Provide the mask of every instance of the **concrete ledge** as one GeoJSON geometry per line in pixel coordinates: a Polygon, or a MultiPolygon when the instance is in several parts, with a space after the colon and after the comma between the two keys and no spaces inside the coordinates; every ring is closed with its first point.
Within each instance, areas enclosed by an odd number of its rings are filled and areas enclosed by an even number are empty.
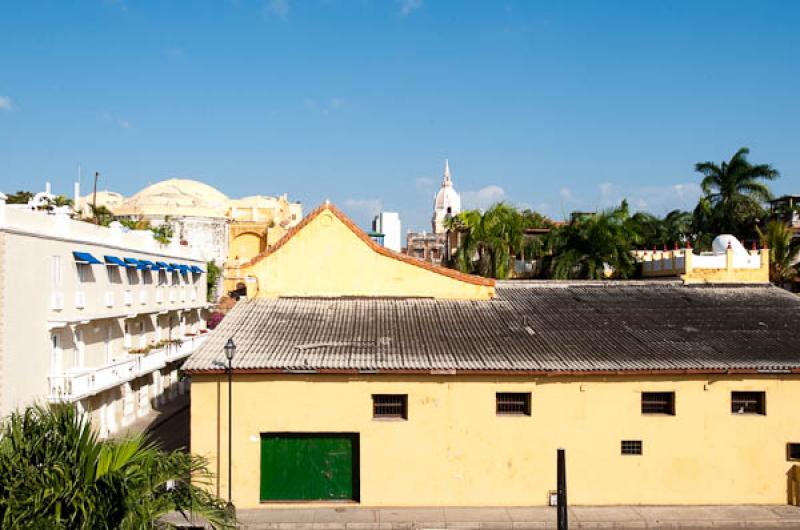
{"type": "MultiPolygon", "coordinates": [[[[539,530],[556,528],[556,510],[550,507],[484,508],[364,508],[358,507],[336,508],[322,507],[318,508],[278,509],[262,509],[240,510],[238,516],[243,530],[506,530],[539,530]]],[[[800,528],[800,507],[777,505],[768,506],[733,505],[729,506],[643,506],[569,507],[569,528],[574,529],[638,529],[681,530],[750,528],[762,530],[777,528],[800,528]]],[[[169,516],[168,521],[181,525],[180,518],[169,516]]]]}

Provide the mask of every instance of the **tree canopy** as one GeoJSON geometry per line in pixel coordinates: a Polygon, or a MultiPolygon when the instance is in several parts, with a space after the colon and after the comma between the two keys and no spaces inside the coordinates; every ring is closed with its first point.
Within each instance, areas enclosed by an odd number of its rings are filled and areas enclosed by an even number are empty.
{"type": "Polygon", "coordinates": [[[206,519],[216,528],[233,528],[225,522],[225,503],[211,494],[203,486],[208,484],[209,473],[205,459],[179,451],[163,452],[140,436],[117,440],[99,440],[90,426],[87,416],[78,412],[72,405],[31,406],[6,418],[0,429],[0,527],[11,529],[35,528],[106,529],[128,530],[173,527],[160,519],[167,513],[176,511],[185,514],[190,510],[206,519]]]}

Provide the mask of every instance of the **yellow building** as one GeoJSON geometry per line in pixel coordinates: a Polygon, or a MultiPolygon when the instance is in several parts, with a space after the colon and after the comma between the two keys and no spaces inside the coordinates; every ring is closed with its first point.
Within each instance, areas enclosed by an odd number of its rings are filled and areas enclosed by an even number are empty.
{"type": "Polygon", "coordinates": [[[601,282],[493,282],[448,271],[378,248],[337,209],[323,204],[277,244],[248,264],[250,300],[237,304],[210,339],[184,366],[192,378],[191,451],[209,458],[217,479],[212,488],[223,497],[232,485],[233,501],[239,509],[347,501],[365,506],[543,506],[556,485],[555,449],[566,449],[570,502],[584,505],[786,503],[787,473],[800,455],[800,425],[796,406],[800,390],[799,300],[787,292],[767,286],[688,286],[679,281],[601,282]],[[230,336],[234,340],[232,417],[228,416],[228,390],[223,345],[230,336]],[[232,420],[232,445],[227,444],[227,428],[232,420]],[[228,450],[232,453],[232,476],[228,475],[228,450]]]}

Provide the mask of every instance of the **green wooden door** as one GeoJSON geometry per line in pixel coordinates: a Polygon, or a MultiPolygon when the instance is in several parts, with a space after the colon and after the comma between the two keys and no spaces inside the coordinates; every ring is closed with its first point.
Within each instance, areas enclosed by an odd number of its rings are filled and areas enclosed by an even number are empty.
{"type": "Polygon", "coordinates": [[[261,459],[260,500],[265,501],[358,500],[358,435],[347,433],[266,433],[261,435],[261,459]]]}

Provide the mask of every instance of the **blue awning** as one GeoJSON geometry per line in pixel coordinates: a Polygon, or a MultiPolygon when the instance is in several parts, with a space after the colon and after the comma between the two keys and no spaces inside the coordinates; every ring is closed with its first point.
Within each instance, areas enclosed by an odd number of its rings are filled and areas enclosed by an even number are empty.
{"type": "Polygon", "coordinates": [[[161,261],[156,261],[155,264],[155,268],[159,269],[160,270],[169,270],[170,266],[165,262],[161,261]]]}
{"type": "Polygon", "coordinates": [[[169,264],[170,268],[169,270],[173,272],[178,271],[180,271],[180,265],[175,263],[171,263],[169,264]]]}
{"type": "Polygon", "coordinates": [[[201,274],[204,273],[203,269],[198,266],[194,265],[193,264],[190,268],[193,273],[201,274]]]}
{"type": "Polygon", "coordinates": [[[101,264],[102,262],[96,258],[91,254],[87,252],[81,252],[73,251],[73,256],[76,262],[82,264],[94,265],[95,264],[101,264]]]}
{"type": "Polygon", "coordinates": [[[139,260],[137,266],[137,270],[152,270],[153,265],[154,265],[152,261],[146,260],[139,260]]]}
{"type": "Polygon", "coordinates": [[[120,266],[125,267],[126,263],[121,259],[115,256],[105,255],[104,257],[106,265],[109,266],[120,266]]]}
{"type": "Polygon", "coordinates": [[[138,263],[138,260],[133,258],[126,257],[125,256],[124,261],[127,267],[136,267],[138,263]]]}
{"type": "Polygon", "coordinates": [[[182,265],[179,265],[180,272],[186,274],[191,270],[189,266],[184,264],[180,264],[182,265]]]}

